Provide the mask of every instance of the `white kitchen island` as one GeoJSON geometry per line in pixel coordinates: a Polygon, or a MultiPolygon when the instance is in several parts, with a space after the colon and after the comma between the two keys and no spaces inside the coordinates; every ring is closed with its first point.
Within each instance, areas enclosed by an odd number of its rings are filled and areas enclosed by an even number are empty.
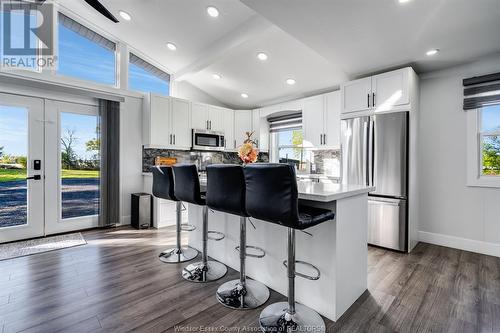
{"type": "MultiPolygon", "coordinates": [[[[308,306],[329,319],[335,321],[360,297],[367,288],[367,194],[375,188],[366,186],[309,182],[298,181],[299,199],[308,205],[330,209],[335,212],[335,219],[305,230],[308,234],[296,231],[296,259],[310,263],[320,269],[321,275],[320,280],[314,281],[296,277],[296,301],[308,306]]],[[[287,228],[267,222],[251,219],[256,229],[248,222],[247,229],[247,244],[265,249],[266,256],[260,259],[248,257],[246,267],[247,276],[263,283],[286,296],[288,282],[286,269],[282,263],[287,257],[287,228]]],[[[239,243],[239,217],[224,213],[209,211],[209,230],[225,233],[225,238],[220,241],[208,241],[208,255],[234,269],[239,271],[239,255],[235,248],[239,243]]],[[[199,250],[201,246],[202,206],[189,205],[189,222],[198,228],[189,234],[189,245],[199,250]]],[[[310,275],[314,275],[307,266],[297,265],[296,270],[310,275]]]]}

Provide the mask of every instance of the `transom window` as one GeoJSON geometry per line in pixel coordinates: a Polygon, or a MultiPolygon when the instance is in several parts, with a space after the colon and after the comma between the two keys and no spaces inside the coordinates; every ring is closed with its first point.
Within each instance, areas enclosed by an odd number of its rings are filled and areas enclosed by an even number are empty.
{"type": "Polygon", "coordinates": [[[67,76],[112,86],[116,86],[117,79],[116,70],[116,44],[82,25],[63,14],[59,13],[58,35],[59,39],[58,56],[58,65],[57,74],[67,76]]]}
{"type": "Polygon", "coordinates": [[[131,90],[148,93],[149,92],[168,96],[170,93],[170,75],[151,64],[145,61],[132,53],[130,53],[129,62],[129,89],[131,90]]]}

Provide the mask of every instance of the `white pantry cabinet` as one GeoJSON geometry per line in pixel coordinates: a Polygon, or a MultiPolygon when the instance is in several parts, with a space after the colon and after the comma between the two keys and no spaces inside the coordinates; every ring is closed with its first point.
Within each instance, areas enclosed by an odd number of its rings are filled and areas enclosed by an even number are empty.
{"type": "Polygon", "coordinates": [[[143,143],[146,147],[153,148],[167,148],[185,150],[191,149],[191,104],[189,101],[171,97],[160,96],[152,94],[148,94],[144,101],[143,124],[143,143]]]}
{"type": "Polygon", "coordinates": [[[343,114],[362,111],[372,111],[377,112],[397,110],[410,110],[412,101],[418,96],[412,96],[412,90],[413,78],[417,76],[411,67],[404,68],[348,82],[341,85],[341,109],[343,114]]]}
{"type": "Polygon", "coordinates": [[[330,93],[306,98],[302,100],[302,116],[303,122],[304,144],[305,147],[327,148],[340,149],[340,94],[338,90],[330,93]]]}

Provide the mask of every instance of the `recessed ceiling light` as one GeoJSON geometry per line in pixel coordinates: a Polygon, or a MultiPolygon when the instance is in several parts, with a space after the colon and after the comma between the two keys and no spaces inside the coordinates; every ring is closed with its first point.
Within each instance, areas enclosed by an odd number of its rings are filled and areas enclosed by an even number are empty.
{"type": "Polygon", "coordinates": [[[399,4],[400,2],[401,4],[410,2],[412,0],[399,0],[399,4]]]}
{"type": "Polygon", "coordinates": [[[219,16],[219,11],[216,7],[212,6],[208,6],[206,10],[208,15],[215,18],[219,16]]]}
{"type": "Polygon", "coordinates": [[[427,57],[428,56],[431,56],[436,55],[439,51],[439,49],[432,49],[426,52],[427,57]]]}
{"type": "Polygon", "coordinates": [[[289,85],[294,85],[296,82],[296,80],[292,78],[290,78],[286,80],[286,83],[289,85]]]}
{"type": "Polygon", "coordinates": [[[257,55],[257,58],[262,61],[264,61],[268,59],[268,55],[267,54],[263,52],[259,52],[257,55]]]}
{"type": "Polygon", "coordinates": [[[124,20],[129,21],[131,20],[131,15],[128,13],[124,11],[120,10],[119,13],[119,14],[124,20]]]}
{"type": "Polygon", "coordinates": [[[214,79],[219,80],[221,79],[221,75],[216,73],[215,73],[212,75],[214,79]]]}
{"type": "Polygon", "coordinates": [[[177,48],[175,44],[170,42],[169,43],[168,41],[167,46],[170,50],[175,51],[177,48]]]}
{"type": "Polygon", "coordinates": [[[249,97],[248,94],[244,93],[243,94],[242,92],[241,97],[246,99],[247,98],[249,97]]]}

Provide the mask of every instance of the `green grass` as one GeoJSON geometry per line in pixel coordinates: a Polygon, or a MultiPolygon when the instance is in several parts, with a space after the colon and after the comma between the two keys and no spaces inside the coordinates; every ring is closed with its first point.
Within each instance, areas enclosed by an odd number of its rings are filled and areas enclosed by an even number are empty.
{"type": "MultiPolygon", "coordinates": [[[[0,182],[4,182],[24,180],[27,174],[25,169],[18,169],[12,170],[0,169],[0,182]]],[[[81,170],[62,170],[62,178],[76,178],[80,179],[87,178],[99,178],[99,171],[81,170]]]]}

